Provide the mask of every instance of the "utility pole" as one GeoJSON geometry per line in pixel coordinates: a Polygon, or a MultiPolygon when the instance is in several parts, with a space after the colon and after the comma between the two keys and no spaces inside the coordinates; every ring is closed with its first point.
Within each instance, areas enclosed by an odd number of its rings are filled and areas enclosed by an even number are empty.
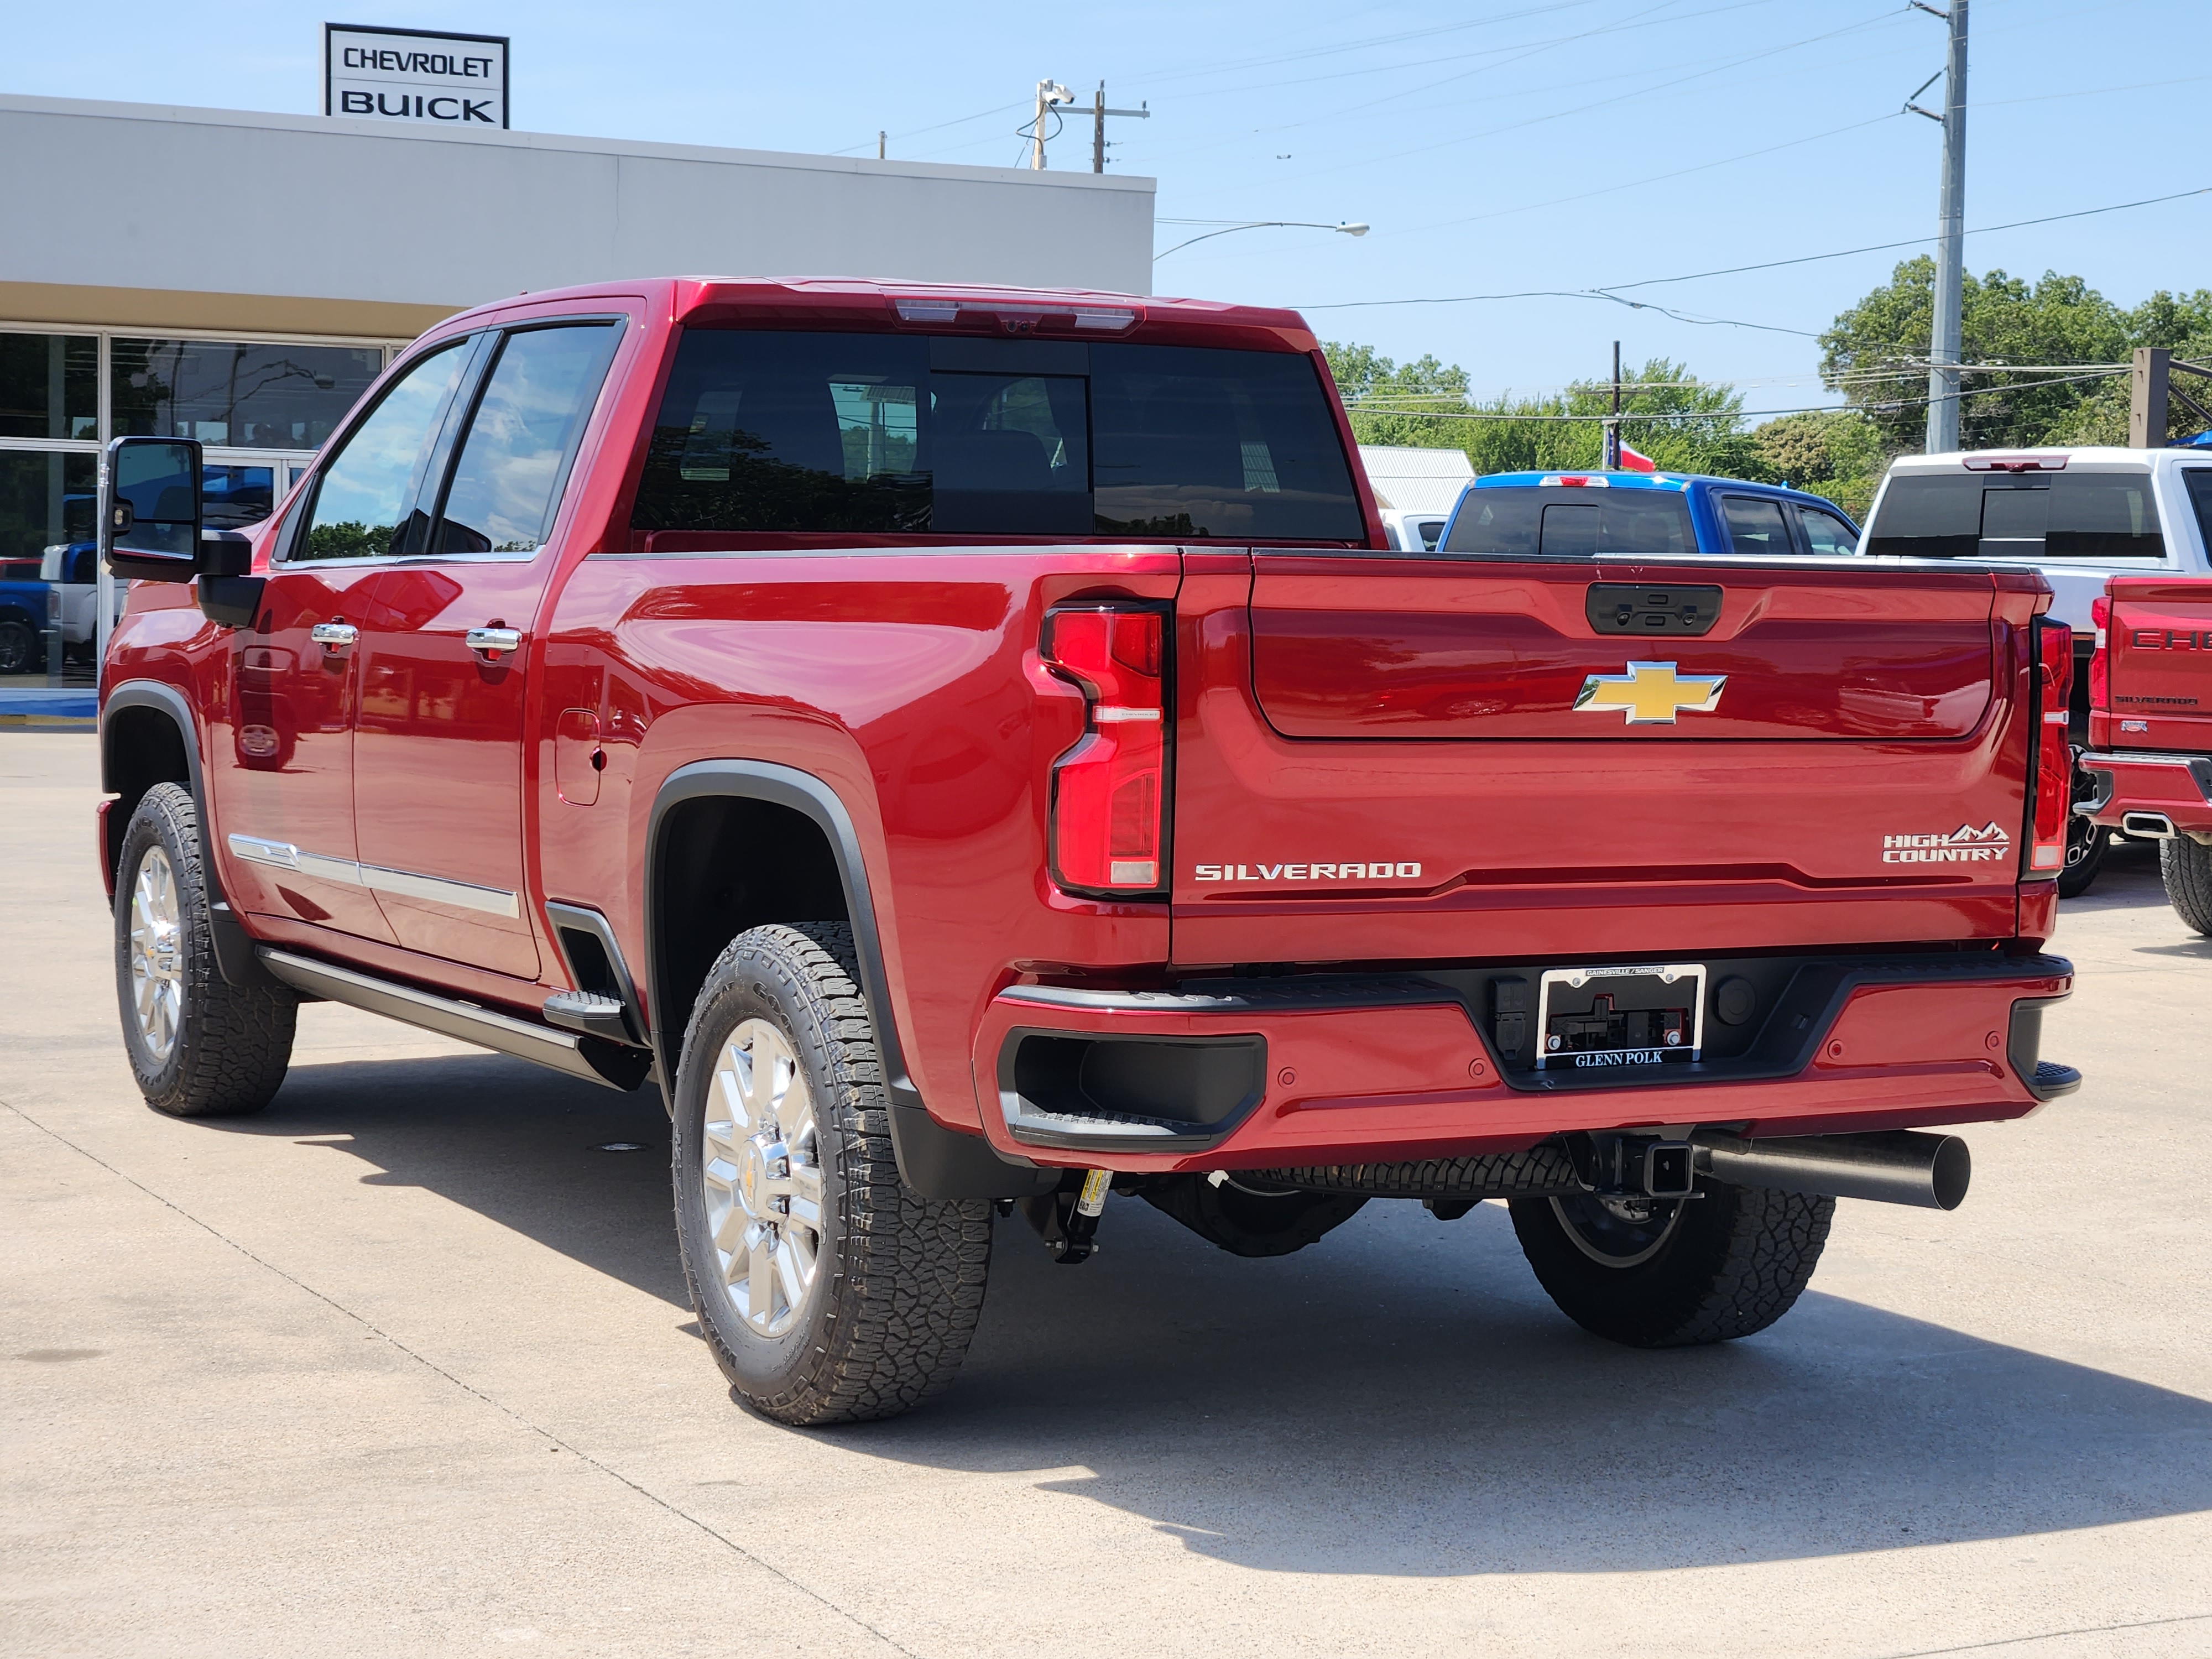
{"type": "Polygon", "coordinates": [[[1620,419],[1622,405],[1622,382],[1620,341],[1613,342],[1613,369],[1611,395],[1611,416],[1604,422],[1601,466],[1606,470],[1618,470],[1620,461],[1620,419]]]}
{"type": "Polygon", "coordinates": [[[1105,122],[1109,116],[1134,118],[1149,118],[1148,99],[1145,106],[1134,111],[1107,108],[1105,100],[1103,80],[1098,83],[1094,107],[1093,173],[1103,174],[1105,166],[1105,153],[1107,146],[1105,122]]]}
{"type": "Polygon", "coordinates": [[[886,159],[887,135],[885,131],[879,130],[878,137],[878,161],[886,159]]]}
{"type": "Polygon", "coordinates": [[[1074,96],[1064,85],[1046,78],[1036,83],[1035,113],[1031,131],[1030,170],[1044,170],[1046,167],[1046,122],[1048,116],[1055,106],[1075,102],[1074,96]]]}
{"type": "Polygon", "coordinates": [[[2129,447],[2154,448],[2166,447],[2172,404],[2178,403],[2208,430],[2212,430],[2212,404],[2171,383],[2175,374],[2193,378],[2204,398],[2212,401],[2212,390],[2203,383],[2212,379],[2212,369],[2202,364],[2175,360],[2171,349],[2136,347],[2132,355],[2129,447]]]}
{"type": "Polygon", "coordinates": [[[1925,448],[1930,453],[1956,451],[1960,447],[1960,374],[1962,317],[1963,229],[1969,0],[1951,0],[1948,11],[1918,0],[1911,0],[1911,6],[1946,21],[1948,27],[1943,112],[1939,116],[1907,100],[1906,110],[1940,121],[1943,130],[1937,269],[1934,295],[1925,448]]]}

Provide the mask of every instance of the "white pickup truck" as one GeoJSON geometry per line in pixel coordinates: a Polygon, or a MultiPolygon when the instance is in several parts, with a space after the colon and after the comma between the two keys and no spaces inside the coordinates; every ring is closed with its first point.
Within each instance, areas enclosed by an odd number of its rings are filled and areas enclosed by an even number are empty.
{"type": "MultiPolygon", "coordinates": [[[[1901,458],[1892,465],[1869,513],[1860,550],[1869,555],[1966,558],[2029,566],[2043,574],[2057,594],[2049,615],[2074,629],[2076,659],[2072,726],[2076,750],[2087,744],[2087,660],[2095,641],[2091,608],[2113,575],[2212,574],[2212,448],[2074,447],[1959,453],[1901,458]]],[[[2069,896],[2088,886],[2109,843],[2106,832],[2077,816],[2059,891],[2069,896]]]]}

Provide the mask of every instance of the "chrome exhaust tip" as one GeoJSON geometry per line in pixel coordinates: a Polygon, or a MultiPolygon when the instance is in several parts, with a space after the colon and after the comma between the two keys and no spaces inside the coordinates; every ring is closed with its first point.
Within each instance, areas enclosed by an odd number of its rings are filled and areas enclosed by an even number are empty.
{"type": "Polygon", "coordinates": [[[2174,839],[2178,834],[2169,817],[2164,813],[2143,811],[2129,811],[2123,815],[2121,827],[2123,833],[2136,837],[2157,840],[2174,839]]]}

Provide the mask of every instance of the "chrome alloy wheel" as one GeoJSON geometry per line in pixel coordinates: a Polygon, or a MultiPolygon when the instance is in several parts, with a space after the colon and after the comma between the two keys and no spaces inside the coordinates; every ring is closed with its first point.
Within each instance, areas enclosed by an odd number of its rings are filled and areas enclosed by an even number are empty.
{"type": "Polygon", "coordinates": [[[139,865],[131,895],[130,959],[134,1006],[139,1035],[149,1057],[157,1066],[166,1062],[175,1045],[181,1021],[183,1000],[181,915],[175,872],[162,847],[149,846],[139,865]]]}
{"type": "Polygon", "coordinates": [[[1652,1258],[1670,1237],[1685,1207],[1685,1200],[1577,1194],[1549,1200],[1568,1239],[1588,1258],[1604,1266],[1617,1268],[1632,1267],[1652,1258]]]}
{"type": "Polygon", "coordinates": [[[804,1073],[782,1032],[767,1021],[749,1018],[738,1025],[726,1044],[706,1101],[702,1179],[707,1218],[726,1296],[750,1329],[762,1337],[780,1337],[796,1324],[816,1279],[823,1240],[823,1187],[815,1111],[804,1073]]]}

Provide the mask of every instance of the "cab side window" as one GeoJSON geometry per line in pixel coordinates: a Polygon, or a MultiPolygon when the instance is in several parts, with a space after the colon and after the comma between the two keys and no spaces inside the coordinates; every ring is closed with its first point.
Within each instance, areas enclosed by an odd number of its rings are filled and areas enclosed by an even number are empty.
{"type": "Polygon", "coordinates": [[[610,320],[520,330],[507,336],[487,378],[454,467],[433,551],[443,554],[533,553],[549,536],[565,480],[611,357],[618,331],[610,320]]]}
{"type": "Polygon", "coordinates": [[[1817,556],[1848,556],[1857,552],[1857,537],[1847,522],[1837,515],[1819,509],[1800,506],[1796,509],[1809,553],[1817,556]]]}
{"type": "Polygon", "coordinates": [[[343,439],[337,451],[320,469],[309,516],[285,556],[288,562],[387,556],[398,550],[422,488],[423,477],[468,354],[458,339],[423,356],[387,390],[373,411],[343,439]]]}
{"type": "Polygon", "coordinates": [[[1737,554],[1765,556],[1793,556],[1796,550],[1789,534],[1780,504],[1771,500],[1739,495],[1724,495],[1720,499],[1732,549],[1737,554]]]}

